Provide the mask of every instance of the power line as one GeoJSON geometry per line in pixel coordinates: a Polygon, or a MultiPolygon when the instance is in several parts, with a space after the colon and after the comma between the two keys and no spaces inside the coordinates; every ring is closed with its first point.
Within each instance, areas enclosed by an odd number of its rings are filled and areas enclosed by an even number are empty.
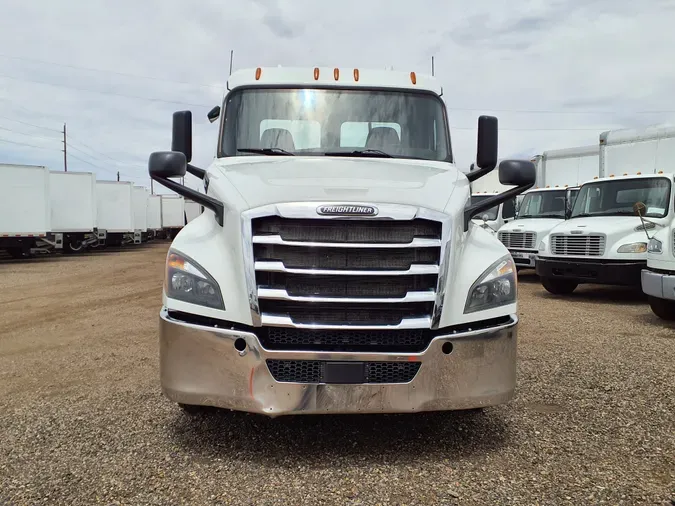
{"type": "Polygon", "coordinates": [[[76,141],[76,143],[81,145],[90,150],[109,159],[110,160],[119,164],[131,166],[141,167],[143,165],[139,164],[138,165],[128,162],[123,162],[105,153],[99,151],[79,140],[74,138],[71,134],[68,134],[68,138],[72,140],[76,141]]]}
{"type": "Polygon", "coordinates": [[[29,58],[0,54],[0,57],[14,60],[25,61],[56,66],[80,70],[105,73],[127,77],[143,79],[177,84],[210,88],[219,89],[223,89],[225,85],[218,85],[188,82],[135,74],[121,72],[95,68],[79,66],[29,58]]]}
{"type": "MultiPolygon", "coordinates": [[[[98,165],[83,159],[76,156],[71,153],[69,156],[81,162],[109,173],[114,174],[116,173],[116,171],[106,168],[102,167],[98,165]]],[[[121,174],[127,177],[133,177],[125,174],[121,174]]]]}
{"type": "Polygon", "coordinates": [[[40,139],[57,141],[58,139],[51,137],[36,136],[36,135],[26,133],[0,126],[0,130],[3,130],[33,138],[40,139]]]}
{"type": "Polygon", "coordinates": [[[32,145],[32,144],[18,142],[0,138],[0,142],[3,142],[18,145],[30,147],[40,149],[52,150],[56,151],[60,151],[59,149],[41,146],[32,145]]]}
{"type": "Polygon", "coordinates": [[[14,122],[41,129],[48,130],[56,132],[61,133],[61,130],[56,129],[42,126],[30,123],[0,115],[0,119],[1,118],[14,122]]]}
{"type": "Polygon", "coordinates": [[[185,105],[194,107],[211,108],[213,105],[198,104],[178,101],[174,101],[157,98],[146,97],[140,96],[123,94],[109,91],[96,90],[48,82],[30,79],[21,78],[0,74],[0,78],[45,85],[50,86],[58,87],[80,91],[103,94],[127,98],[150,101],[153,102],[159,102],[180,105],[185,105]]]}

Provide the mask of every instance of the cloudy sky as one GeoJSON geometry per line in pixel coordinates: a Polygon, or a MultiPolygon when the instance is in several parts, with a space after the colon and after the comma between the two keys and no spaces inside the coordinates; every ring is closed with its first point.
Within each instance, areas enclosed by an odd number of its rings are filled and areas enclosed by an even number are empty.
{"type": "Polygon", "coordinates": [[[500,157],[529,156],[545,150],[598,143],[598,133],[610,129],[675,123],[675,2],[671,0],[561,0],[465,1],[417,0],[413,2],[374,0],[343,0],[339,2],[300,0],[115,0],[0,0],[0,163],[44,164],[55,170],[63,169],[62,127],[67,122],[68,170],[93,171],[102,179],[120,178],[149,186],[146,163],[149,152],[170,148],[171,112],[191,108],[195,121],[194,165],[206,167],[215,153],[216,127],[205,120],[208,110],[221,101],[228,73],[230,50],[234,50],[234,68],[265,66],[321,66],[389,68],[429,73],[431,56],[435,57],[436,76],[443,84],[457,162],[464,169],[474,160],[477,116],[494,113],[500,119],[500,157]]]}

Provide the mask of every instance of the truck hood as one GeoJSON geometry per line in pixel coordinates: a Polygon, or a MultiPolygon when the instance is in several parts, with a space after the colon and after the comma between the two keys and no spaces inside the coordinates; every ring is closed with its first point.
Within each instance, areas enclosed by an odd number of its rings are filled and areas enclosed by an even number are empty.
{"type": "Polygon", "coordinates": [[[552,229],[563,222],[563,219],[547,218],[522,218],[510,222],[504,225],[500,228],[500,232],[534,232],[538,236],[547,234],[552,229]]]}
{"type": "Polygon", "coordinates": [[[209,169],[209,180],[217,195],[224,197],[227,203],[242,210],[276,203],[299,201],[368,202],[394,203],[419,206],[443,212],[455,186],[469,186],[468,182],[452,164],[434,161],[401,159],[306,157],[267,157],[249,156],[217,159],[209,169]],[[231,191],[236,189],[239,199],[231,191]]]}
{"type": "MultiPolygon", "coordinates": [[[[594,217],[573,218],[562,222],[553,229],[551,233],[562,233],[569,234],[573,231],[583,234],[600,233],[609,236],[631,234],[641,223],[640,217],[635,216],[600,216],[594,217]]],[[[646,238],[645,232],[641,232],[642,235],[646,238]]]]}

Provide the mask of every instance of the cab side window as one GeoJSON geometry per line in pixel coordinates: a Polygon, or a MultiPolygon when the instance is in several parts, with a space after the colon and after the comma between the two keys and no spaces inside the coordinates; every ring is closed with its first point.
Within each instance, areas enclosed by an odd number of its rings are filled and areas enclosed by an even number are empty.
{"type": "Polygon", "coordinates": [[[507,201],[503,203],[502,218],[505,219],[510,219],[515,217],[516,211],[515,198],[507,201]]]}

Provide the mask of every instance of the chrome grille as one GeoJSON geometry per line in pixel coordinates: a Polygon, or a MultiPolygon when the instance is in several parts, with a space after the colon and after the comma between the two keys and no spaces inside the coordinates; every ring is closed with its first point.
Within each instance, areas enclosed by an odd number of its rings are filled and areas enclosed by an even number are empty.
{"type": "Polygon", "coordinates": [[[535,249],[536,239],[536,234],[533,232],[499,232],[498,235],[499,240],[509,249],[535,249]]]}
{"type": "Polygon", "coordinates": [[[443,230],[443,222],[425,218],[403,219],[323,218],[285,217],[274,215],[254,217],[250,223],[252,257],[257,308],[262,326],[331,329],[346,329],[390,328],[403,329],[430,328],[434,319],[441,266],[443,230]]]}
{"type": "Polygon", "coordinates": [[[551,250],[553,255],[588,256],[603,256],[605,248],[605,236],[601,235],[576,235],[554,234],[551,237],[551,250]]]}

